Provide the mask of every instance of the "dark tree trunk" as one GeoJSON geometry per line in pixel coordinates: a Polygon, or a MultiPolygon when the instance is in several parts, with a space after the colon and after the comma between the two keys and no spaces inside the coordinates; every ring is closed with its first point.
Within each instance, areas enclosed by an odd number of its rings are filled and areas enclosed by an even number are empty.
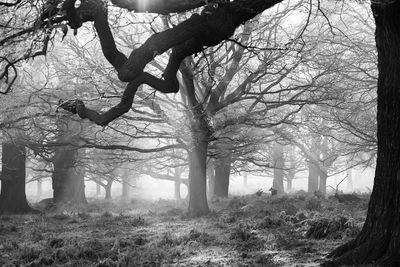
{"type": "Polygon", "coordinates": [[[108,181],[105,187],[105,198],[106,200],[110,200],[112,197],[111,195],[112,181],[108,181]]]}
{"type": "MultiPolygon", "coordinates": [[[[362,230],[356,239],[336,249],[330,256],[335,257],[333,263],[338,265],[345,264],[354,265],[372,263],[376,266],[400,266],[400,107],[400,45],[400,1],[375,1],[372,7],[376,23],[376,42],[378,50],[378,67],[379,71],[378,88],[378,100],[377,125],[378,149],[374,185],[369,205],[366,221],[362,230]]],[[[325,265],[334,265],[330,262],[325,265]]]]}
{"type": "Polygon", "coordinates": [[[309,175],[308,176],[308,191],[309,193],[313,193],[318,190],[318,184],[319,176],[318,171],[316,166],[310,162],[308,164],[309,175]]]}
{"type": "Polygon", "coordinates": [[[1,180],[0,205],[0,214],[10,213],[11,214],[15,214],[28,213],[33,211],[27,201],[25,191],[25,179],[26,171],[25,169],[26,153],[24,145],[11,142],[4,142],[2,145],[2,167],[1,180]]]}
{"type": "Polygon", "coordinates": [[[214,194],[219,197],[228,197],[229,185],[229,181],[231,166],[231,160],[230,156],[226,156],[226,157],[219,158],[215,160],[215,177],[214,194]]]}
{"type": "Polygon", "coordinates": [[[208,197],[211,198],[214,196],[215,180],[215,169],[214,165],[209,165],[207,168],[208,186],[208,197]]]}
{"type": "Polygon", "coordinates": [[[275,143],[273,149],[273,153],[274,169],[273,173],[274,173],[273,183],[272,187],[277,190],[277,194],[283,194],[284,192],[284,187],[283,183],[284,177],[284,164],[283,151],[283,147],[281,144],[275,143]]]}
{"type": "Polygon", "coordinates": [[[319,189],[318,189],[321,193],[325,195],[326,193],[327,179],[328,177],[326,173],[322,172],[320,173],[319,182],[319,189]]]}
{"type": "Polygon", "coordinates": [[[204,134],[197,132],[196,134],[197,138],[194,142],[194,146],[189,153],[189,216],[196,217],[201,216],[209,213],[209,209],[207,201],[207,178],[206,174],[207,152],[208,143],[207,136],[204,134]]]}
{"type": "Polygon", "coordinates": [[[73,148],[68,147],[58,148],[55,154],[53,161],[54,170],[52,175],[53,189],[53,195],[54,203],[68,202],[79,203],[87,203],[85,195],[84,174],[82,170],[79,166],[76,166],[78,155],[78,150],[73,148]]]}

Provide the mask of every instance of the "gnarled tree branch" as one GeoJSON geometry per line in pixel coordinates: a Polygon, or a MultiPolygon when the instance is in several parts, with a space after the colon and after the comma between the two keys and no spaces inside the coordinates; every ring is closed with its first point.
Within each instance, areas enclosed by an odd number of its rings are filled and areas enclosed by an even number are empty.
{"type": "Polygon", "coordinates": [[[238,26],[265,10],[282,1],[283,0],[239,0],[218,5],[201,14],[195,14],[187,20],[168,30],[152,35],[142,46],[133,50],[129,58],[118,50],[107,20],[107,10],[102,0],[83,0],[79,7],[75,8],[75,0],[66,0],[62,9],[66,11],[66,16],[72,28],[77,29],[86,21],[94,21],[95,28],[99,36],[102,49],[107,60],[116,70],[121,81],[130,82],[126,88],[120,103],[103,114],[86,108],[81,100],[62,102],[60,107],[77,114],[82,118],[87,118],[100,125],[105,125],[130,110],[138,86],[144,83],[159,91],[166,93],[177,92],[179,86],[176,77],[180,64],[185,57],[201,51],[204,46],[214,46],[230,37],[238,26]],[[164,53],[170,48],[174,48],[162,79],[156,77],[143,71],[144,67],[157,55],[164,53]]]}

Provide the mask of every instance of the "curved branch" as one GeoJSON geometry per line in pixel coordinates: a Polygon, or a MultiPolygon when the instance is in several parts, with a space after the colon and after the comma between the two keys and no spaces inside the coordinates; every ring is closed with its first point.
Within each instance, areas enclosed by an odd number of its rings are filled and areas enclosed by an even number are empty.
{"type": "Polygon", "coordinates": [[[102,114],[85,107],[82,101],[78,100],[60,102],[60,107],[73,113],[77,113],[82,118],[87,118],[99,125],[106,125],[123,114],[129,111],[138,86],[144,83],[159,91],[166,93],[177,92],[180,87],[176,77],[177,72],[182,61],[185,57],[201,51],[204,46],[213,46],[230,37],[239,25],[252,18],[266,9],[283,0],[238,0],[232,3],[229,2],[218,6],[201,14],[195,14],[187,20],[172,28],[153,35],[140,47],[133,50],[129,58],[118,50],[108,23],[108,18],[106,6],[101,0],[84,0],[79,7],[75,8],[75,0],[66,0],[62,8],[65,12],[71,28],[78,29],[85,21],[94,21],[95,28],[99,36],[102,49],[105,57],[116,70],[121,81],[130,82],[126,88],[120,103],[106,112],[102,114]],[[173,48],[167,67],[163,75],[165,79],[159,79],[148,73],[143,72],[144,67],[157,55],[166,52],[169,48],[173,48]]]}
{"type": "MultiPolygon", "coordinates": [[[[205,0],[156,0],[148,1],[144,3],[140,0],[111,0],[112,3],[117,6],[126,9],[130,11],[141,12],[145,12],[163,14],[165,15],[171,13],[178,13],[188,11],[199,7],[205,4],[205,0]]],[[[211,2],[216,2],[215,0],[211,2]]]]}

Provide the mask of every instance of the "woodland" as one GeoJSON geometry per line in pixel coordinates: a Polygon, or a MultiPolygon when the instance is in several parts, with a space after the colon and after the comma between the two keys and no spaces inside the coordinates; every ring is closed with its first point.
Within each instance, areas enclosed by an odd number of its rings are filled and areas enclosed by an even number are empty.
{"type": "Polygon", "coordinates": [[[0,5],[0,98],[1,119],[0,265],[9,266],[400,266],[400,75],[400,0],[344,1],[258,0],[1,0],[0,5]],[[170,199],[149,200],[142,197],[144,191],[167,191],[172,188],[170,199]],[[367,184],[365,169],[374,171],[373,183],[367,184]],[[33,184],[37,187],[34,194],[29,189],[33,184]]]}

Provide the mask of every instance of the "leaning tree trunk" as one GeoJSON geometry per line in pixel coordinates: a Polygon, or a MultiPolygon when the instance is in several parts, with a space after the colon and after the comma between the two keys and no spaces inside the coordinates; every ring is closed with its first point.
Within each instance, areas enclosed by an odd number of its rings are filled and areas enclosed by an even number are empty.
{"type": "Polygon", "coordinates": [[[283,182],[284,178],[284,164],[283,151],[283,147],[280,143],[275,143],[273,149],[273,160],[274,164],[273,177],[273,183],[272,187],[277,190],[278,195],[279,194],[283,194],[284,192],[284,186],[283,182]]]}
{"type": "Polygon", "coordinates": [[[0,205],[0,214],[8,213],[15,214],[28,213],[33,211],[27,201],[25,191],[25,181],[26,171],[25,167],[26,157],[26,153],[24,145],[12,142],[4,142],[2,145],[2,167],[1,180],[0,205]]]}
{"type": "Polygon", "coordinates": [[[229,155],[228,156],[216,159],[215,162],[215,176],[214,193],[216,196],[225,198],[228,197],[229,186],[229,182],[231,166],[231,159],[229,155]]]}
{"type": "Polygon", "coordinates": [[[199,129],[198,131],[194,131],[195,140],[192,148],[189,152],[189,215],[193,217],[201,216],[209,213],[209,209],[207,201],[207,178],[206,171],[208,140],[207,134],[199,129]]]}
{"type": "Polygon", "coordinates": [[[317,168],[313,163],[309,162],[308,165],[308,169],[309,173],[308,178],[308,191],[309,193],[313,193],[318,190],[318,184],[319,176],[317,168]]]}
{"type": "Polygon", "coordinates": [[[68,202],[79,203],[86,203],[84,179],[84,174],[82,170],[79,166],[76,166],[76,162],[78,157],[78,150],[74,148],[68,147],[58,148],[55,154],[53,161],[54,170],[52,175],[53,191],[53,195],[54,203],[68,202]]]}
{"type": "MultiPolygon", "coordinates": [[[[372,263],[383,266],[400,266],[400,107],[400,31],[400,1],[375,1],[372,7],[376,23],[376,42],[378,50],[378,68],[379,72],[378,85],[378,98],[377,127],[378,149],[374,185],[369,205],[366,221],[360,234],[352,241],[336,249],[330,256],[335,257],[333,263],[338,265],[343,264],[349,264],[353,265],[372,263]]],[[[332,261],[325,265],[332,265],[332,261]]]]}

